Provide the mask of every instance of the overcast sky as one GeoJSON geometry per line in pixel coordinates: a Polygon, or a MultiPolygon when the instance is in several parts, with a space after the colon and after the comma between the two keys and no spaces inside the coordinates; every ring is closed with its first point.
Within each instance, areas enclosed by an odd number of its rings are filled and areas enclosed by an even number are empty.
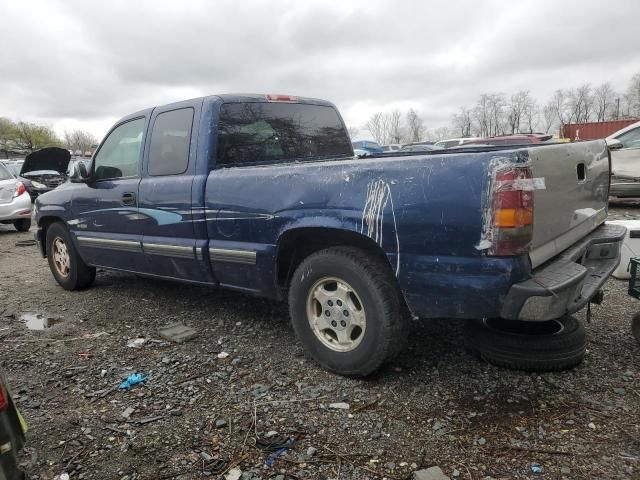
{"type": "Polygon", "coordinates": [[[66,129],[83,128],[101,138],[116,119],[141,108],[207,94],[238,92],[282,93],[323,98],[337,103],[348,125],[362,126],[371,113],[396,108],[417,110],[430,130],[449,124],[451,116],[461,105],[471,105],[480,93],[528,90],[542,102],[557,88],[609,81],[619,90],[625,89],[633,73],[640,72],[640,41],[638,35],[640,1],[475,1],[302,1],[118,1],[60,1],[0,0],[0,116],[47,123],[61,133],[66,129]]]}

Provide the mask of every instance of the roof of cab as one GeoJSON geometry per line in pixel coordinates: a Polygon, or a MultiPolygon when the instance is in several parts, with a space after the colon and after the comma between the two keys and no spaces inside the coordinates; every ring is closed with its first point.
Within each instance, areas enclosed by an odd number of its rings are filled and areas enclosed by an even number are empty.
{"type": "Polygon", "coordinates": [[[299,103],[326,106],[335,108],[334,104],[324,100],[306,97],[302,97],[290,95],[272,94],[219,94],[193,98],[156,106],[137,111],[121,118],[116,122],[116,126],[126,121],[137,118],[146,117],[156,108],[162,107],[163,108],[181,104],[186,102],[209,99],[214,101],[218,100],[224,103],[259,102],[270,103],[299,103]],[[279,97],[290,98],[290,100],[276,100],[268,98],[270,97],[279,97]]]}

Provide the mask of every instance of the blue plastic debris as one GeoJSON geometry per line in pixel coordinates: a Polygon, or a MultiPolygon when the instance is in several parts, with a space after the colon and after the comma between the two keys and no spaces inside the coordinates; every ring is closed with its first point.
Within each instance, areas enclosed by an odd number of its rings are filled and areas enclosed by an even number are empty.
{"type": "Polygon", "coordinates": [[[265,465],[272,466],[277,458],[285,453],[289,449],[293,447],[296,442],[294,438],[289,438],[282,448],[275,451],[268,456],[265,462],[265,465]]]}
{"type": "Polygon", "coordinates": [[[543,468],[540,464],[536,463],[533,463],[531,466],[531,471],[534,473],[543,473],[543,468]]]}
{"type": "Polygon", "coordinates": [[[119,389],[128,389],[131,387],[141,383],[145,381],[146,377],[145,375],[139,373],[136,373],[132,374],[124,381],[119,385],[119,389]]]}

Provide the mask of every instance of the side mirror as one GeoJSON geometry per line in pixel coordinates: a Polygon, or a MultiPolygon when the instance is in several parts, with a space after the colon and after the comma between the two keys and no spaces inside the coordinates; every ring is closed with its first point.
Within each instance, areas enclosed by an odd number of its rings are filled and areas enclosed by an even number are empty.
{"type": "Polygon", "coordinates": [[[89,180],[89,174],[86,167],[84,163],[80,161],[76,165],[72,176],[70,180],[73,183],[87,183],[89,180]]]}
{"type": "Polygon", "coordinates": [[[619,140],[615,139],[609,139],[605,141],[609,150],[618,150],[623,148],[623,145],[619,140]]]}

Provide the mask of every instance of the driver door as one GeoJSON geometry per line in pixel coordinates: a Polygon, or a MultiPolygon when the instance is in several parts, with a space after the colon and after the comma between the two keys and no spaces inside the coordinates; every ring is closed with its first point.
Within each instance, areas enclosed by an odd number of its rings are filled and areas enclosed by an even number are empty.
{"type": "Polygon", "coordinates": [[[109,268],[133,271],[143,271],[142,232],[138,209],[138,194],[140,179],[140,169],[147,117],[143,116],[124,121],[115,127],[102,143],[93,160],[91,180],[73,199],[73,208],[76,220],[69,224],[75,236],[81,255],[88,264],[109,268]]]}

